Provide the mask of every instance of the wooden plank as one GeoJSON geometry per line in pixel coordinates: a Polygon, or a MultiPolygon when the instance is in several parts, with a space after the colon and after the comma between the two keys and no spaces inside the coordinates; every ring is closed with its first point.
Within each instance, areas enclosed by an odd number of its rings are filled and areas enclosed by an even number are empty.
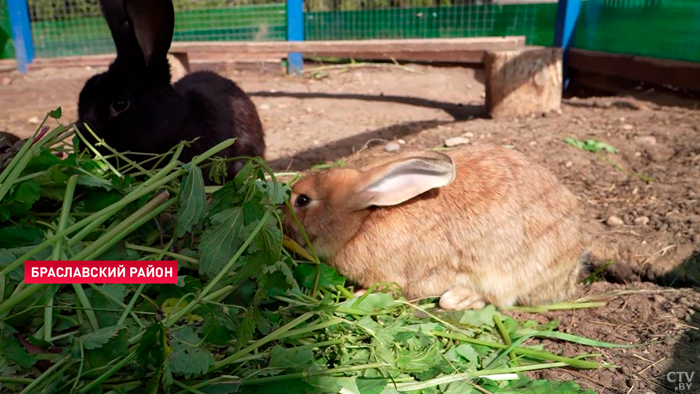
{"type": "Polygon", "coordinates": [[[351,57],[357,60],[390,60],[394,59],[398,61],[409,62],[413,61],[422,62],[443,62],[454,63],[479,64],[483,62],[485,51],[455,51],[433,52],[410,52],[389,51],[381,53],[361,52],[355,52],[350,56],[341,52],[311,52],[306,54],[307,57],[329,57],[346,58],[351,57]]]}
{"type": "Polygon", "coordinates": [[[534,114],[540,114],[559,110],[561,105],[562,83],[562,67],[561,63],[563,50],[559,48],[539,47],[530,47],[522,50],[508,51],[488,52],[485,58],[486,94],[486,110],[492,118],[518,117],[534,114]]]}
{"type": "Polygon", "coordinates": [[[668,85],[700,92],[700,63],[687,62],[629,55],[605,53],[576,49],[571,49],[567,61],[567,66],[572,68],[631,80],[640,81],[661,85],[668,85]]]}
{"type": "Polygon", "coordinates": [[[342,53],[348,55],[356,53],[411,52],[423,52],[427,53],[449,51],[481,51],[512,50],[524,47],[525,43],[525,36],[514,36],[510,37],[491,37],[440,39],[397,39],[318,41],[290,41],[268,42],[179,42],[173,43],[171,51],[183,51],[193,54],[201,52],[270,53],[274,52],[319,53],[342,53]]]}

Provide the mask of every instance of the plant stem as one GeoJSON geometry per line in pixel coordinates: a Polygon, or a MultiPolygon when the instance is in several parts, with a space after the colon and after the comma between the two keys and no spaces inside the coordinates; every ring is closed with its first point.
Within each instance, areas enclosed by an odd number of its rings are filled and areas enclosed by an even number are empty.
{"type": "Polygon", "coordinates": [[[323,376],[342,373],[372,369],[377,369],[389,366],[388,364],[382,363],[373,363],[375,364],[370,364],[346,367],[342,367],[322,370],[320,371],[315,371],[301,372],[283,375],[273,376],[261,378],[254,378],[246,379],[241,382],[241,386],[254,385],[264,383],[298,379],[310,378],[316,376],[323,376]]]}
{"type": "MultiPolygon", "coordinates": [[[[580,360],[559,356],[548,352],[518,347],[511,350],[515,353],[521,354],[545,360],[559,361],[571,366],[582,369],[596,369],[600,367],[599,363],[590,361],[580,360]]],[[[433,335],[471,343],[492,348],[504,349],[508,349],[509,346],[493,342],[484,341],[467,337],[467,336],[460,334],[440,332],[435,330],[431,332],[433,335]]]]}
{"type": "Polygon", "coordinates": [[[118,363],[97,378],[81,389],[80,393],[82,394],[87,393],[107,379],[115,373],[125,365],[132,361],[137,355],[136,350],[134,350],[118,363]]]}
{"type": "Polygon", "coordinates": [[[37,378],[35,379],[18,394],[27,394],[40,384],[47,379],[56,371],[63,366],[67,362],[71,361],[71,357],[72,356],[68,355],[53,365],[37,378]]]}

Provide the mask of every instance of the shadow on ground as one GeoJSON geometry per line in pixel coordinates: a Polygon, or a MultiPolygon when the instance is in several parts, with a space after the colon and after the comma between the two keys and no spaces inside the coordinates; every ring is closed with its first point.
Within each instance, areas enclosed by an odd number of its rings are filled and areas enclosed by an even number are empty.
{"type": "Polygon", "coordinates": [[[465,105],[405,96],[381,95],[349,94],[327,93],[306,93],[284,92],[249,92],[248,95],[255,97],[288,97],[302,99],[339,99],[358,100],[376,102],[383,102],[401,104],[428,108],[441,109],[458,121],[484,115],[484,106],[465,105]]]}
{"type": "Polygon", "coordinates": [[[418,133],[424,130],[431,129],[441,125],[451,123],[451,121],[428,120],[430,121],[419,121],[402,123],[358,134],[332,142],[322,146],[298,152],[291,156],[284,157],[269,161],[268,164],[273,170],[282,171],[303,171],[315,164],[337,160],[341,158],[352,154],[360,149],[371,140],[385,140],[389,141],[395,139],[418,133]]]}
{"type": "MultiPolygon", "coordinates": [[[[679,393],[683,394],[700,393],[700,305],[694,305],[694,311],[686,318],[687,330],[674,344],[672,352],[672,361],[669,367],[657,377],[659,384],[656,394],[662,394],[679,393]]],[[[658,279],[659,284],[674,287],[693,287],[696,291],[700,290],[700,246],[675,270],[658,279]]]]}

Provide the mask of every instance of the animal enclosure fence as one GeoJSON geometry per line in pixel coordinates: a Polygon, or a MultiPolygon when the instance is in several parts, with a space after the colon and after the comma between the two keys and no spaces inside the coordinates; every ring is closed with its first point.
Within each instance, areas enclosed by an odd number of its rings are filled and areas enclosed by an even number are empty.
{"type": "MultiPolygon", "coordinates": [[[[303,35],[305,40],[327,40],[478,37],[516,35],[525,36],[528,45],[553,45],[557,11],[557,0],[303,0],[303,35]]],[[[576,48],[677,60],[700,61],[700,0],[582,0],[572,46],[576,48]]],[[[0,0],[0,58],[15,58],[7,2],[26,2],[30,23],[31,39],[36,57],[43,58],[111,53],[114,49],[107,26],[100,14],[98,0],[0,0]]],[[[282,41],[288,38],[288,0],[174,0],[176,11],[175,41],[282,41]]]]}

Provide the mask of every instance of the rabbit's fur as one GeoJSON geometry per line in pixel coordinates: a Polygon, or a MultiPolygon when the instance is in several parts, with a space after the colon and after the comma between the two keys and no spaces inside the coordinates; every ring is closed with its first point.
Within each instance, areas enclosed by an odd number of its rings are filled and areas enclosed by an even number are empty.
{"type": "MultiPolygon", "coordinates": [[[[517,304],[530,305],[561,301],[573,295],[581,268],[582,240],[579,231],[579,210],[576,197],[547,170],[529,161],[517,151],[486,144],[457,148],[444,154],[435,152],[408,152],[360,169],[338,168],[309,172],[292,184],[291,204],[317,254],[349,279],[363,288],[379,283],[395,282],[402,287],[404,296],[409,299],[440,297],[440,306],[447,310],[478,309],[488,303],[501,307],[517,304]]],[[[285,231],[302,246],[306,244],[291,215],[285,212],[285,231]]]]}
{"type": "MultiPolygon", "coordinates": [[[[167,57],[174,30],[174,8],[171,0],[99,0],[115,43],[117,56],[106,72],[91,77],[80,92],[78,103],[78,127],[85,138],[93,145],[96,141],[83,124],[90,126],[97,136],[119,152],[158,154],[165,153],[182,141],[198,140],[182,151],[180,161],[187,162],[224,140],[236,138],[235,144],[217,155],[228,157],[264,157],[265,147],[263,127],[255,106],[248,96],[232,81],[209,71],[194,72],[184,76],[173,85],[171,81],[171,68],[167,57]]],[[[231,180],[245,163],[245,159],[229,164],[227,180],[231,180]]],[[[136,162],[145,160],[147,155],[126,155],[136,162]]],[[[209,168],[204,168],[205,183],[211,184],[208,176],[209,168]]],[[[97,147],[102,155],[111,154],[105,148],[97,147]]]]}

